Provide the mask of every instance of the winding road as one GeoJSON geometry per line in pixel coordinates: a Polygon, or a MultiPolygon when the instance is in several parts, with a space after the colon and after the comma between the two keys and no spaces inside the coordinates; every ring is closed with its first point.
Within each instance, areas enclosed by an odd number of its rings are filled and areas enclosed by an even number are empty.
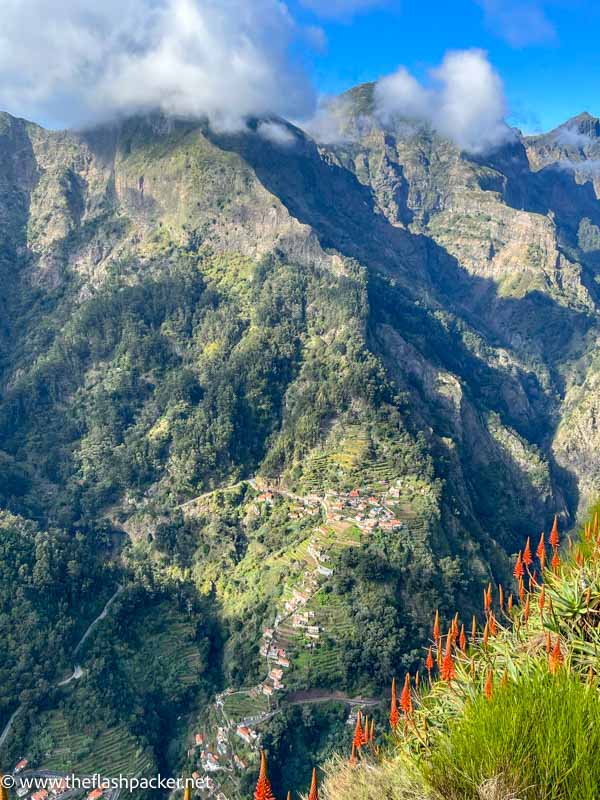
{"type": "MultiPolygon", "coordinates": [[[[106,617],[111,606],[114,601],[123,590],[123,586],[119,585],[116,591],[107,602],[100,614],[96,617],[88,627],[73,651],[72,656],[74,657],[95,628],[98,623],[106,617]]],[[[26,706],[22,704],[14,711],[0,735],[0,748],[2,747],[11,730],[14,721],[26,706]]],[[[61,681],[57,682],[56,686],[60,687],[68,685],[71,681],[80,679],[83,674],[83,670],[80,665],[75,664],[73,673],[67,678],[61,681]]]]}
{"type": "Polygon", "coordinates": [[[116,591],[107,602],[103,610],[98,616],[88,627],[73,652],[73,656],[75,656],[92,632],[98,623],[106,617],[111,606],[114,601],[123,591],[123,586],[119,585],[116,591]]]}

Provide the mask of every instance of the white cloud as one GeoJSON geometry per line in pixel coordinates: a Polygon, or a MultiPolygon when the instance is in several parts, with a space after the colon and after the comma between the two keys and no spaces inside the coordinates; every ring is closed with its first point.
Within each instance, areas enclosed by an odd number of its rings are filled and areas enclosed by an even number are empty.
{"type": "Polygon", "coordinates": [[[296,138],[290,129],[284,125],[273,121],[266,121],[259,124],[257,128],[257,133],[263,138],[274,144],[285,147],[290,146],[295,143],[296,138]]]}
{"type": "Polygon", "coordinates": [[[310,114],[314,100],[313,90],[304,73],[292,64],[289,54],[290,45],[305,32],[298,29],[281,0],[94,0],[0,0],[0,75],[0,107],[31,118],[41,117],[65,124],[81,124],[121,112],[128,113],[158,108],[170,113],[185,115],[208,115],[213,124],[227,128],[240,126],[245,116],[272,113],[287,115],[310,114]]]}
{"type": "Polygon", "coordinates": [[[301,4],[319,16],[325,18],[350,18],[356,14],[370,10],[376,7],[380,7],[388,4],[391,0],[300,0],[301,4]]]}
{"type": "Polygon", "coordinates": [[[473,153],[482,153],[490,150],[513,138],[514,134],[505,121],[507,110],[502,81],[489,62],[485,53],[479,50],[448,52],[440,66],[430,72],[431,82],[426,86],[421,84],[402,67],[393,74],[383,78],[376,84],[375,95],[377,114],[385,122],[395,117],[402,117],[426,122],[441,134],[455,142],[461,149],[473,153]]]}
{"type": "Polygon", "coordinates": [[[556,30],[545,14],[542,4],[536,0],[477,0],[478,4],[484,9],[486,23],[489,29],[513,47],[520,48],[529,45],[542,44],[555,41],[557,37],[556,30]]]}
{"type": "Polygon", "coordinates": [[[600,159],[591,159],[581,160],[563,159],[555,163],[560,168],[569,171],[576,172],[580,174],[592,177],[596,177],[600,175],[600,159]]]}
{"type": "Polygon", "coordinates": [[[343,110],[336,101],[331,98],[321,98],[316,111],[314,115],[307,119],[299,120],[297,124],[312,136],[318,142],[324,144],[341,144],[347,141],[349,137],[343,130],[343,110]]]}
{"type": "Polygon", "coordinates": [[[580,149],[582,149],[592,144],[592,140],[591,136],[578,130],[577,127],[562,127],[556,132],[555,139],[557,143],[565,147],[570,147],[580,149]]]}

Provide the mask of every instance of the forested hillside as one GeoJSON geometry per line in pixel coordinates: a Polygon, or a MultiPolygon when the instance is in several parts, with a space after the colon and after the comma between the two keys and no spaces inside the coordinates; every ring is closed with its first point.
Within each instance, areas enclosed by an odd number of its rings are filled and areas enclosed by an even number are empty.
{"type": "MultiPolygon", "coordinates": [[[[352,697],[379,701],[391,675],[417,665],[433,611],[476,613],[481,586],[508,578],[510,560],[531,530],[558,511],[563,526],[586,506],[597,486],[596,341],[599,330],[596,245],[600,238],[600,206],[584,170],[567,170],[548,142],[520,137],[485,159],[469,157],[425,127],[396,124],[385,128],[372,117],[372,87],[368,84],[341,97],[334,106],[343,134],[335,144],[321,145],[283,119],[269,121],[286,135],[267,140],[255,121],[244,134],[217,133],[206,123],[150,115],[82,132],[51,132],[5,114],[0,116],[0,496],[3,561],[3,636],[8,637],[0,725],[21,709],[2,746],[11,757],[26,752],[45,766],[90,769],[101,736],[113,737],[102,758],[111,766],[113,749],[128,753],[132,770],[193,768],[192,733],[223,727],[222,711],[232,728],[247,718],[261,717],[258,734],[270,744],[276,786],[291,751],[298,753],[291,779],[297,789],[305,786],[304,754],[314,759],[334,750],[352,697]],[[269,662],[260,638],[272,627],[285,663],[272,696],[259,689],[269,662]],[[119,588],[115,602],[79,649],[77,642],[119,588]],[[297,592],[307,621],[297,625],[288,607],[297,592]],[[77,665],[83,674],[63,684],[77,665]]],[[[252,776],[240,768],[226,795],[244,797],[252,776]]],[[[224,757],[256,762],[257,746],[238,752],[230,741],[224,757]]]]}

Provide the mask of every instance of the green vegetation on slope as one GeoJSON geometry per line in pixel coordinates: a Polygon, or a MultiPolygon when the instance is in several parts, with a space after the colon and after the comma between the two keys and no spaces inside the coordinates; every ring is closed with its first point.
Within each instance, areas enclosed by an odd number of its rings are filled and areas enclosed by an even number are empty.
{"type": "Polygon", "coordinates": [[[528,798],[546,798],[550,800],[590,800],[597,797],[600,785],[600,695],[596,686],[590,687],[578,677],[561,670],[556,676],[540,670],[500,687],[490,700],[481,695],[466,707],[463,717],[454,724],[433,750],[427,772],[430,783],[440,796],[449,800],[477,800],[486,784],[498,793],[503,791],[528,798]]]}
{"type": "Polygon", "coordinates": [[[598,539],[598,517],[596,513],[568,554],[553,550],[559,562],[545,570],[543,583],[528,577],[536,567],[526,564],[524,580],[531,584],[520,605],[508,607],[508,594],[504,595],[505,603],[488,606],[485,631],[478,633],[476,644],[466,644],[464,651],[455,626],[432,649],[440,652],[441,675],[430,686],[424,677],[421,690],[411,690],[412,709],[405,694],[398,730],[389,738],[379,759],[366,752],[356,766],[332,762],[324,792],[325,799],[369,800],[383,794],[393,800],[472,800],[510,798],[529,800],[594,800],[600,793],[600,691],[598,681],[600,636],[597,621],[600,604],[600,543],[598,539]]]}
{"type": "MultiPolygon", "coordinates": [[[[5,626],[11,646],[2,677],[8,689],[2,720],[24,699],[27,711],[15,723],[7,748],[37,747],[37,714],[64,717],[74,739],[118,731],[172,770],[182,765],[192,717],[226,686],[246,688],[264,677],[260,634],[306,570],[309,540],[331,538],[333,577],[310,601],[323,635],[314,651],[296,630],[287,631],[293,660],[285,681],[291,689],[329,688],[380,695],[392,674],[416,665],[434,607],[470,614],[482,584],[506,576],[506,553],[517,547],[530,524],[556,506],[567,516],[578,502],[574,474],[557,467],[551,444],[562,398],[575,372],[584,379],[596,338],[590,276],[562,251],[561,208],[541,209],[526,173],[521,188],[528,210],[510,208],[513,174],[503,174],[503,164],[477,165],[428,132],[368,130],[367,140],[326,152],[296,131],[294,148],[277,148],[256,134],[217,136],[204,125],[150,116],[84,134],[52,133],[5,116],[0,119],[0,269],[3,280],[0,321],[0,506],[19,516],[23,541],[7,532],[5,626]],[[403,526],[366,535],[353,521],[334,525],[318,535],[323,519],[301,517],[286,500],[255,512],[255,475],[302,495],[350,490],[376,494],[399,482],[402,491],[392,509],[403,526]],[[126,591],[80,653],[84,676],[57,691],[52,687],[72,669],[71,648],[119,582],[126,591]],[[514,225],[522,245],[511,255],[514,225]]],[[[313,714],[311,757],[327,752],[337,725],[335,715],[313,714]]],[[[585,405],[574,401],[565,442],[576,473],[594,477],[593,458],[581,469],[580,444],[570,445],[585,405]]],[[[364,87],[346,98],[361,118],[372,110],[371,88],[364,87]]],[[[300,711],[275,740],[306,739],[300,711]]],[[[580,438],[594,428],[594,390],[580,438]]],[[[235,713],[262,705],[244,694],[235,713]]],[[[590,249],[594,238],[583,225],[580,245],[590,249]]]]}
{"type": "Polygon", "coordinates": [[[86,627],[86,619],[90,621],[99,613],[115,587],[115,575],[111,568],[98,562],[97,549],[99,537],[82,532],[72,535],[55,528],[41,529],[34,523],[6,512],[0,512],[0,638],[3,644],[3,655],[0,665],[0,678],[3,688],[0,698],[0,726],[4,724],[19,703],[27,703],[51,687],[55,681],[72,667],[71,654],[86,627]]]}

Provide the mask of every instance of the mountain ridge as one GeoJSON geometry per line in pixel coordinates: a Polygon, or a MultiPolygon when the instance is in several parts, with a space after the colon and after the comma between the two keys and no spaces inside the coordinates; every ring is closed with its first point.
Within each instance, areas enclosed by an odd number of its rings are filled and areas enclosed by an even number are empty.
{"type": "MultiPolygon", "coordinates": [[[[15,688],[0,710],[8,719],[22,691],[77,742],[77,708],[95,709],[115,737],[122,724],[158,763],[183,764],[191,726],[214,726],[212,698],[228,686],[251,686],[262,677],[258,640],[298,573],[319,527],[365,521],[314,519],[284,497],[258,502],[250,482],[257,477],[298,496],[384,495],[397,488],[407,527],[378,527],[331,555],[334,572],[321,600],[349,621],[339,635],[296,657],[295,688],[380,692],[368,665],[383,650],[389,671],[414,664],[433,607],[473,611],[473,598],[491,577],[503,581],[511,569],[509,557],[540,520],[546,525],[557,510],[566,525],[597,492],[597,418],[600,209],[592,176],[556,164],[557,153],[525,137],[485,157],[468,156],[430,130],[365,120],[368,86],[344,97],[341,141],[320,145],[297,127],[272,119],[287,135],[263,136],[259,119],[244,133],[216,132],[205,123],[140,116],[84,133],[53,132],[4,116],[0,117],[0,270],[4,284],[0,346],[0,505],[9,513],[2,523],[14,538],[22,526],[36,543],[80,536],[91,551],[98,546],[93,575],[109,574],[130,586],[89,648],[82,681],[72,682],[59,720],[43,681],[23,676],[14,664],[5,681],[15,688]],[[154,694],[146,696],[139,678],[151,681],[128,641],[127,613],[143,649],[155,633],[160,643],[154,694]],[[169,647],[181,629],[189,663],[203,664],[195,679],[171,662],[169,647]],[[154,699],[159,697],[169,735],[154,718],[147,736],[139,731],[154,699]],[[324,668],[345,647],[341,677],[324,668]],[[195,514],[193,500],[214,491],[214,503],[195,514]],[[164,745],[176,729],[180,749],[164,745]],[[385,615],[389,633],[376,624],[385,615]]],[[[263,732],[285,762],[285,732],[275,722],[263,732]]],[[[313,747],[305,725],[288,708],[282,714],[309,750],[313,747]]],[[[60,601],[73,627],[78,594],[60,601]]],[[[23,726],[8,747],[28,743],[23,726]]],[[[328,725],[342,724],[334,712],[324,712],[328,725]]]]}

